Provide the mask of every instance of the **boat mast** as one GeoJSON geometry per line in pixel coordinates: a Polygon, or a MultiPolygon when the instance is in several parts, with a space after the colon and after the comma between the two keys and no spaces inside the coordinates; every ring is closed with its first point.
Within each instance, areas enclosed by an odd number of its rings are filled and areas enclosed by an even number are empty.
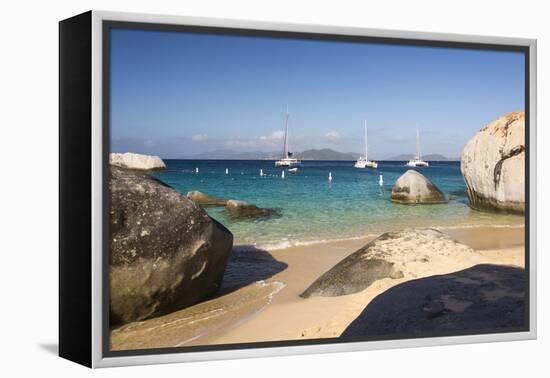
{"type": "Polygon", "coordinates": [[[364,129],[365,127],[364,133],[365,131],[365,160],[368,160],[367,154],[368,150],[367,145],[367,120],[365,120],[364,129]]]}
{"type": "Polygon", "coordinates": [[[288,104],[287,105],[287,109],[285,119],[285,123],[284,142],[284,148],[283,157],[284,159],[288,158],[288,121],[289,117],[288,104]]]}
{"type": "Polygon", "coordinates": [[[420,142],[419,135],[419,130],[417,127],[417,147],[416,145],[417,149],[417,159],[421,160],[420,142]]]}

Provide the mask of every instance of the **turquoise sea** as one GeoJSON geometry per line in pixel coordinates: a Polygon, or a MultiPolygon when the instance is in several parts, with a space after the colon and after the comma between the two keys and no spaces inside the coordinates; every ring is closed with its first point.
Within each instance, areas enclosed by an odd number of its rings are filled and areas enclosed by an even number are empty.
{"type": "Polygon", "coordinates": [[[438,228],[492,225],[504,226],[522,224],[524,219],[520,216],[495,214],[473,211],[469,206],[459,162],[430,162],[430,167],[417,169],[442,190],[449,200],[448,204],[415,206],[395,204],[390,201],[391,188],[398,177],[408,169],[401,161],[380,161],[377,169],[355,169],[351,161],[303,161],[296,174],[285,170],[285,178],[281,179],[282,168],[274,168],[274,161],[258,160],[165,160],[168,170],[153,174],[183,194],[196,190],[224,199],[236,199],[253,203],[260,207],[280,209],[281,216],[268,219],[235,221],[226,216],[223,207],[207,208],[208,213],[231,230],[235,238],[235,245],[254,245],[259,247],[280,248],[295,245],[367,236],[405,227],[433,226],[438,228]],[[332,183],[328,181],[329,171],[333,178],[332,183]],[[260,168],[265,174],[264,178],[260,176],[260,168]],[[380,185],[380,174],[385,182],[380,185]],[[230,174],[224,174],[227,168],[230,174]]]}

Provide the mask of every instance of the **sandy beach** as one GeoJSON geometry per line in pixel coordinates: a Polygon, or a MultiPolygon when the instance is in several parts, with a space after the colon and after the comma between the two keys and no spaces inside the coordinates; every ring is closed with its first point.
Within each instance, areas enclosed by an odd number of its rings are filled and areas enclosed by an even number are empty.
{"type": "Polygon", "coordinates": [[[243,266],[249,269],[249,279],[231,279],[231,261],[226,274],[234,286],[229,285],[215,298],[167,315],[139,322],[131,323],[111,331],[111,348],[115,350],[270,341],[339,337],[346,328],[376,296],[401,283],[414,279],[455,272],[480,264],[490,264],[525,267],[524,227],[499,227],[452,228],[440,230],[457,241],[473,249],[473,253],[454,255],[432,261],[428,264],[411,264],[402,278],[386,278],[376,281],[364,290],[357,293],[335,297],[313,297],[305,299],[299,296],[313,281],[340,261],[374,238],[369,237],[268,251],[256,250],[235,251],[235,262],[242,274],[243,266]],[[245,265],[238,259],[247,257],[254,253],[260,261],[247,261],[245,265]],[[263,273],[260,265],[265,265],[263,273]]]}

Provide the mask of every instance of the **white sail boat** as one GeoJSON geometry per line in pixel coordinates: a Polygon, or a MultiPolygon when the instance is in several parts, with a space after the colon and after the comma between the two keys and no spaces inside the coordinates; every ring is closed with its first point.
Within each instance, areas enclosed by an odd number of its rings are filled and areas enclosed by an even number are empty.
{"type": "Polygon", "coordinates": [[[365,120],[364,130],[365,134],[365,156],[363,157],[360,156],[359,158],[354,165],[355,168],[377,168],[378,164],[377,162],[368,160],[367,154],[368,150],[367,141],[367,121],[365,120]]]}
{"type": "Polygon", "coordinates": [[[288,149],[288,122],[289,116],[288,107],[287,105],[287,110],[285,118],[284,144],[283,155],[281,159],[275,162],[275,167],[289,167],[297,165],[300,165],[300,161],[296,159],[291,157],[292,155],[288,149]]]}
{"type": "Polygon", "coordinates": [[[417,138],[416,142],[417,146],[417,152],[415,157],[407,162],[405,166],[412,167],[428,167],[429,163],[425,161],[423,161],[421,157],[420,142],[419,131],[417,128],[417,138]]]}

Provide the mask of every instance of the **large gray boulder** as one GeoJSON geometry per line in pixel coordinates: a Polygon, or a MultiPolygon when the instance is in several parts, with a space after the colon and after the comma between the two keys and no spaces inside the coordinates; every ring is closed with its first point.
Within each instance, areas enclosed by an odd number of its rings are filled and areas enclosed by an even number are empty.
{"type": "Polygon", "coordinates": [[[279,212],[274,209],[264,208],[260,208],[253,204],[248,203],[244,201],[236,200],[229,200],[226,204],[226,211],[229,216],[234,219],[246,219],[265,218],[273,216],[278,216],[279,212]]]}
{"type": "Polygon", "coordinates": [[[203,206],[226,206],[227,200],[220,199],[198,191],[192,191],[187,193],[187,197],[196,203],[203,206]]]}
{"type": "Polygon", "coordinates": [[[441,190],[423,175],[415,170],[409,170],[397,179],[392,189],[390,201],[403,204],[432,204],[445,203],[446,201],[445,197],[441,190]]]}
{"type": "Polygon", "coordinates": [[[527,278],[525,270],[517,267],[482,264],[464,270],[444,275],[437,275],[410,281],[394,286],[373,299],[362,312],[344,331],[341,337],[396,336],[403,337],[407,336],[446,335],[459,332],[471,332],[524,331],[527,324],[525,315],[527,278]]]}
{"type": "Polygon", "coordinates": [[[472,249],[459,243],[437,230],[433,229],[408,229],[402,231],[385,233],[378,237],[347,257],[321,276],[300,295],[305,298],[313,296],[338,296],[350,294],[362,291],[378,280],[386,278],[397,278],[410,277],[409,268],[419,264],[444,261],[449,256],[456,256],[460,254],[470,254],[475,253],[472,249]]]}
{"type": "Polygon", "coordinates": [[[220,285],[233,243],[233,236],[225,227],[208,216],[206,212],[193,202],[161,182],[145,174],[111,167],[110,186],[110,299],[111,325],[145,319],[174,311],[198,302],[216,293],[220,285]]]}
{"type": "Polygon", "coordinates": [[[148,171],[163,170],[167,168],[165,164],[160,157],[140,154],[128,152],[124,153],[110,153],[110,165],[122,168],[140,171],[148,171]]]}
{"type": "Polygon", "coordinates": [[[525,209],[525,116],[524,112],[512,112],[490,123],[479,131],[464,147],[461,157],[461,168],[467,188],[468,194],[472,208],[482,210],[492,210],[519,213],[524,213],[525,209]]]}

